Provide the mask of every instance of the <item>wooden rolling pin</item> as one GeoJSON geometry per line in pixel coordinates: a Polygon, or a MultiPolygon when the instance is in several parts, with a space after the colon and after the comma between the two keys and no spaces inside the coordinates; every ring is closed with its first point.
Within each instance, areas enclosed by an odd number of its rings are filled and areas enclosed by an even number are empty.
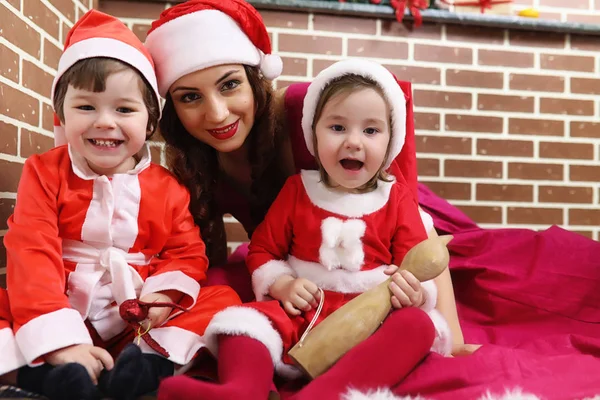
{"type": "MultiPolygon", "coordinates": [[[[391,277],[377,286],[361,294],[334,312],[312,329],[302,342],[297,343],[288,353],[297,365],[308,377],[313,379],[325,372],[340,358],[352,348],[373,334],[390,312],[392,305],[389,287],[391,277]]],[[[401,264],[400,269],[410,271],[421,282],[433,279],[442,273],[449,263],[449,254],[446,246],[453,236],[447,235],[427,239],[413,247],[406,255],[401,264]]]]}

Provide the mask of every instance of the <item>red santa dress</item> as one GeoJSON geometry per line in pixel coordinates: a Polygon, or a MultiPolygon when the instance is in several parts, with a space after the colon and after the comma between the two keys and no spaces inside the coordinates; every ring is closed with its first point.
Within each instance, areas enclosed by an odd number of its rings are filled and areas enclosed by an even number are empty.
{"type": "MultiPolygon", "coordinates": [[[[188,209],[189,194],[167,170],[150,162],[150,153],[147,144],[139,154],[140,160],[133,170],[109,178],[95,174],[83,158],[64,146],[30,157],[25,163],[18,191],[18,198],[14,213],[8,221],[9,229],[6,235],[8,293],[14,336],[8,324],[0,325],[0,348],[8,348],[12,357],[2,352],[0,371],[6,372],[27,363],[31,365],[43,361],[44,354],[72,345],[94,343],[114,352],[132,339],[131,328],[119,315],[119,306],[123,301],[166,290],[176,290],[184,294],[179,303],[188,312],[174,311],[163,325],[150,329],[151,336],[170,353],[169,360],[180,365],[187,364],[205,343],[203,336],[205,329],[213,315],[228,306],[240,304],[239,298],[229,287],[221,286],[200,288],[199,281],[204,280],[208,264],[203,241],[188,209]]],[[[140,346],[144,352],[155,352],[142,340],[140,346]]],[[[0,310],[6,310],[6,299],[1,299],[0,310]]]]}
{"type": "MultiPolygon", "coordinates": [[[[362,194],[341,193],[324,186],[317,171],[303,171],[288,180],[267,214],[266,218],[257,228],[252,237],[247,263],[252,277],[253,288],[258,302],[245,304],[241,307],[231,307],[217,314],[211,322],[205,333],[208,348],[216,355],[217,334],[247,335],[262,342],[269,350],[277,372],[284,377],[296,377],[299,373],[286,354],[297,342],[313,318],[314,310],[295,317],[289,317],[279,303],[268,296],[269,287],[283,274],[308,279],[324,290],[324,304],[317,323],[359,294],[379,284],[388,278],[384,271],[391,264],[399,265],[410,248],[427,238],[412,192],[404,185],[397,182],[378,182],[377,190],[362,194]]],[[[427,301],[422,307],[430,316],[436,328],[436,338],[432,350],[445,354],[449,353],[451,344],[449,327],[439,312],[435,309],[437,291],[433,281],[423,282],[427,301]]]]}

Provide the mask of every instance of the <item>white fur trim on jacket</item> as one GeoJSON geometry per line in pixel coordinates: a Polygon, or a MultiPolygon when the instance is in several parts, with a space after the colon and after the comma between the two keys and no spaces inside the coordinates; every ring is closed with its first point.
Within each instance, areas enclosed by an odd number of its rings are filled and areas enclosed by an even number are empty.
{"type": "Polygon", "coordinates": [[[421,209],[419,209],[420,216],[426,231],[426,232],[429,237],[429,232],[434,229],[434,225],[432,217],[427,213],[421,209]]]}
{"type": "Polygon", "coordinates": [[[295,277],[297,276],[293,269],[289,266],[288,262],[280,260],[271,260],[261,266],[252,273],[252,286],[257,301],[264,301],[268,295],[270,286],[280,277],[284,275],[289,275],[295,277]]]}
{"type": "Polygon", "coordinates": [[[401,151],[405,141],[406,131],[406,100],[405,95],[391,72],[377,62],[361,59],[350,59],[335,63],[322,71],[314,78],[308,89],[304,100],[302,122],[302,127],[307,148],[314,156],[314,149],[312,127],[317,104],[325,87],[334,79],[350,74],[354,74],[372,79],[380,86],[390,107],[392,123],[392,134],[390,152],[386,161],[385,170],[389,167],[391,163],[401,151]]]}
{"type": "Polygon", "coordinates": [[[0,329],[0,354],[2,355],[0,358],[0,376],[14,370],[15,370],[27,364],[16,342],[13,331],[10,327],[0,329]]]}
{"type": "Polygon", "coordinates": [[[234,306],[226,309],[216,314],[208,325],[204,335],[206,346],[214,356],[218,358],[218,342],[217,337],[222,334],[229,335],[244,335],[259,341],[266,346],[271,356],[276,372],[280,375],[289,379],[298,378],[301,374],[299,370],[293,366],[283,363],[282,359],[283,353],[283,343],[279,334],[273,327],[269,319],[257,310],[248,307],[238,306],[234,306]]]}
{"type": "Polygon", "coordinates": [[[188,309],[193,308],[196,303],[196,300],[200,291],[200,285],[197,281],[180,271],[171,271],[155,275],[147,278],[143,285],[140,295],[141,298],[148,294],[155,293],[167,290],[176,290],[190,297],[193,301],[188,309]]]}
{"type": "MultiPolygon", "coordinates": [[[[350,388],[342,397],[343,400],[430,400],[419,395],[415,397],[411,396],[396,396],[387,388],[378,388],[380,389],[368,391],[365,393],[350,388]]],[[[503,395],[494,395],[489,392],[477,399],[479,400],[540,400],[539,396],[529,393],[525,393],[519,388],[511,390],[507,389],[503,395]]]]}
{"type": "Polygon", "coordinates": [[[389,276],[382,272],[387,268],[386,264],[371,270],[357,271],[350,271],[342,269],[337,269],[330,271],[319,263],[304,261],[292,256],[288,257],[288,263],[293,269],[297,277],[308,279],[322,289],[334,291],[342,293],[361,293],[368,290],[386,280],[389,276]]]}
{"type": "Polygon", "coordinates": [[[301,178],[307,194],[312,203],[318,207],[330,212],[352,218],[358,218],[372,213],[379,210],[387,204],[395,179],[388,182],[379,181],[376,189],[370,192],[357,194],[339,192],[326,187],[322,182],[318,171],[301,170],[301,178]]]}
{"type": "Polygon", "coordinates": [[[366,230],[366,225],[364,221],[360,219],[349,219],[345,221],[335,217],[328,217],[321,223],[322,243],[319,250],[320,261],[326,269],[330,271],[339,268],[354,272],[360,270],[364,261],[364,255],[362,239],[366,230]]]}

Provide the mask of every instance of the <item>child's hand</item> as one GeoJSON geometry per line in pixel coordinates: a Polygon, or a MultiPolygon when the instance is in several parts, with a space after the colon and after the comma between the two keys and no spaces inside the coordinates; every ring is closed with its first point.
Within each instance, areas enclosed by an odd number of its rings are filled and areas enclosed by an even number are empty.
{"type": "Polygon", "coordinates": [[[392,299],[391,297],[392,306],[397,309],[405,307],[420,307],[426,302],[425,293],[418,279],[410,272],[405,270],[401,271],[398,271],[398,267],[391,265],[385,270],[385,273],[392,276],[392,281],[389,286],[392,293],[392,299]]]}
{"type": "Polygon", "coordinates": [[[97,385],[99,376],[103,369],[111,370],[114,365],[114,361],[111,355],[105,349],[87,344],[80,344],[71,346],[48,353],[45,357],[46,362],[54,366],[63,365],[69,363],[77,363],[83,365],[88,372],[90,377],[95,385],[97,385]]]}
{"type": "MultiPolygon", "coordinates": [[[[172,307],[151,307],[148,312],[148,316],[146,318],[141,324],[144,329],[150,329],[159,326],[164,323],[172,311],[172,307]]],[[[181,297],[181,293],[176,291],[166,291],[164,292],[151,293],[140,298],[140,301],[147,303],[161,302],[172,303],[177,303],[181,297]]]]}
{"type": "Polygon", "coordinates": [[[284,275],[276,280],[271,286],[269,290],[270,295],[281,302],[286,312],[290,315],[294,316],[299,315],[304,311],[309,311],[313,307],[317,307],[319,298],[319,290],[317,286],[309,280],[302,278],[295,278],[288,275],[284,275]]]}

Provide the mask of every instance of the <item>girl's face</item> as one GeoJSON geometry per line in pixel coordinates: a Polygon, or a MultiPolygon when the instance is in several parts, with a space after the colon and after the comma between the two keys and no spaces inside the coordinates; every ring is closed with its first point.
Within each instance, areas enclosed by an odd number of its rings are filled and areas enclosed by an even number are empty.
{"type": "Polygon", "coordinates": [[[192,136],[214,148],[219,152],[225,153],[237,150],[243,145],[254,123],[255,115],[255,107],[254,96],[243,65],[238,64],[216,66],[193,72],[178,79],[171,87],[169,91],[177,114],[184,127],[192,136]]]}
{"type": "Polygon", "coordinates": [[[139,75],[130,68],[109,75],[106,80],[105,90],[101,92],[95,92],[83,89],[78,89],[69,84],[66,92],[64,102],[64,126],[66,138],[72,149],[86,159],[89,166],[93,171],[101,175],[110,175],[127,172],[135,166],[134,155],[142,149],[146,139],[149,114],[144,102],[139,75]]]}
{"type": "Polygon", "coordinates": [[[318,154],[320,162],[329,177],[331,186],[344,190],[351,191],[364,185],[377,174],[384,163],[387,150],[390,139],[390,112],[387,102],[375,89],[367,88],[347,93],[341,93],[334,96],[326,103],[315,127],[318,154]]]}

